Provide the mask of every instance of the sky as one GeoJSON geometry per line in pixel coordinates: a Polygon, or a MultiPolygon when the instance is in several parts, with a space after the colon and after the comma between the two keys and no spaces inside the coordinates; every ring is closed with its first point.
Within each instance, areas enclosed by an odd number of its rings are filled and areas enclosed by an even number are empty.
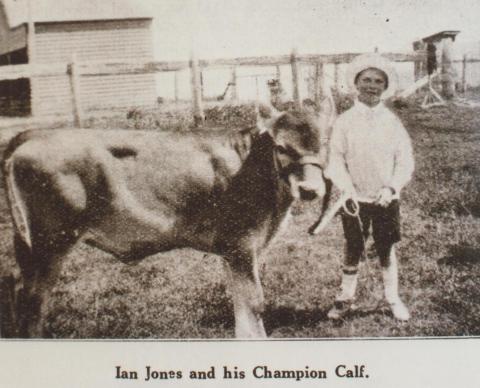
{"type": "Polygon", "coordinates": [[[155,18],[155,40],[156,58],[160,60],[187,60],[193,50],[198,58],[234,57],[287,54],[295,47],[299,53],[372,52],[376,46],[380,52],[406,52],[411,50],[411,43],[415,40],[443,30],[460,30],[456,46],[461,50],[480,50],[480,1],[475,0],[277,0],[142,0],[155,18]]]}

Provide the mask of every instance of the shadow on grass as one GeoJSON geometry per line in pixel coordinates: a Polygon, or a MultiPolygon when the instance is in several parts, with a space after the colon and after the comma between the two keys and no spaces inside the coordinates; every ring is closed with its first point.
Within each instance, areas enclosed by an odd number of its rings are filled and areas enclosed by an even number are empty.
{"type": "Polygon", "coordinates": [[[480,264],[480,248],[466,245],[457,245],[449,247],[449,255],[438,260],[438,265],[445,265],[449,266],[458,267],[469,265],[476,265],[480,264]]]}
{"type": "Polygon", "coordinates": [[[377,306],[362,306],[354,310],[348,311],[342,319],[334,320],[330,320],[327,315],[330,308],[324,309],[312,309],[314,310],[298,309],[291,307],[267,308],[264,317],[265,328],[268,336],[276,329],[289,326],[301,328],[314,327],[321,323],[331,322],[336,326],[341,326],[345,321],[367,316],[378,315],[383,315],[392,316],[390,310],[385,306],[377,306]]]}
{"type": "Polygon", "coordinates": [[[314,310],[298,309],[294,307],[286,307],[286,306],[274,308],[268,306],[264,314],[264,325],[268,336],[273,332],[273,330],[287,326],[304,327],[315,327],[320,322],[328,321],[327,310],[313,309],[314,310]]]}
{"type": "MultiPolygon", "coordinates": [[[[344,318],[332,321],[327,316],[329,309],[300,309],[285,306],[277,307],[267,306],[263,316],[265,328],[268,336],[270,336],[274,330],[287,327],[302,328],[313,328],[319,324],[330,321],[336,326],[341,326],[345,321],[375,315],[384,315],[392,317],[390,310],[385,306],[362,306],[345,314],[344,318]]],[[[204,314],[199,323],[205,327],[215,327],[222,326],[225,330],[234,329],[234,323],[233,306],[230,308],[223,308],[219,309],[218,305],[213,312],[211,309],[210,314],[204,314]]]]}

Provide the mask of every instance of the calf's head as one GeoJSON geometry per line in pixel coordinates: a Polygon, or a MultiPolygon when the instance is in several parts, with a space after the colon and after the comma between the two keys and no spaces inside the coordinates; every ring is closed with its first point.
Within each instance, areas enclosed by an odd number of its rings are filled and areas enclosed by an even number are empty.
{"type": "Polygon", "coordinates": [[[271,112],[267,114],[260,112],[257,124],[261,131],[268,131],[274,141],[274,156],[276,167],[281,177],[289,183],[292,196],[299,199],[311,200],[317,197],[322,197],[325,193],[325,185],[322,168],[322,164],[319,158],[320,146],[320,133],[315,118],[303,113],[281,112],[271,112]]]}

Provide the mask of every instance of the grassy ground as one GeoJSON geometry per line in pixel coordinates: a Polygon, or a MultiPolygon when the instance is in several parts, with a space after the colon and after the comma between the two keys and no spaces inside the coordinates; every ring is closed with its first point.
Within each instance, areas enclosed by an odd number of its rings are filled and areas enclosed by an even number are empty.
{"type": "MultiPolygon", "coordinates": [[[[480,335],[480,121],[480,108],[449,106],[424,111],[413,104],[397,111],[413,138],[416,161],[416,175],[403,194],[403,240],[399,245],[401,293],[412,313],[412,319],[407,323],[398,323],[387,312],[376,306],[382,295],[378,262],[373,255],[362,268],[358,295],[360,309],[340,323],[329,322],[325,316],[339,286],[343,246],[343,239],[339,221],[335,220],[323,234],[317,237],[308,236],[306,230],[316,218],[320,207],[319,202],[295,204],[291,225],[279,236],[264,259],[262,274],[267,306],[265,325],[271,337],[327,337],[480,335]]],[[[233,333],[232,302],[225,290],[225,279],[220,258],[188,250],[181,250],[152,256],[135,266],[125,266],[109,255],[84,245],[79,245],[65,260],[63,273],[49,306],[49,328],[53,337],[68,338],[211,338],[231,337],[233,333]]],[[[113,127],[172,126],[176,130],[188,127],[184,113],[164,112],[156,116],[132,112],[129,120],[109,118],[91,121],[88,125],[94,127],[113,127]]],[[[0,263],[5,272],[12,264],[11,227],[4,196],[0,196],[0,263]]],[[[236,107],[226,115],[220,110],[209,111],[211,120],[221,124],[228,123],[232,115],[242,126],[251,123],[236,107]]]]}

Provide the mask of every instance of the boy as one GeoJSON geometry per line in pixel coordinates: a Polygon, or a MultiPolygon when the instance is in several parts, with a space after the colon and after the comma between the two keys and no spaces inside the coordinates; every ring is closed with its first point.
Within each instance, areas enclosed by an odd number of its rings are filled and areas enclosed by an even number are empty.
{"type": "Polygon", "coordinates": [[[350,64],[348,74],[350,86],[358,95],[353,107],[339,116],[333,128],[330,144],[330,158],[326,174],[340,190],[359,203],[359,217],[341,214],[346,246],[341,289],[332,308],[327,315],[332,319],[341,319],[353,304],[358,276],[358,264],[365,251],[365,243],[371,226],[377,254],[380,259],[384,284],[385,297],[395,318],[405,321],[409,319],[409,311],[398,295],[398,283],[397,262],[394,245],[400,238],[399,194],[401,190],[411,178],[414,167],[414,163],[409,135],[400,121],[384,104],[382,99],[387,98],[395,93],[396,73],[387,60],[377,54],[366,54],[358,57],[350,64]]]}

